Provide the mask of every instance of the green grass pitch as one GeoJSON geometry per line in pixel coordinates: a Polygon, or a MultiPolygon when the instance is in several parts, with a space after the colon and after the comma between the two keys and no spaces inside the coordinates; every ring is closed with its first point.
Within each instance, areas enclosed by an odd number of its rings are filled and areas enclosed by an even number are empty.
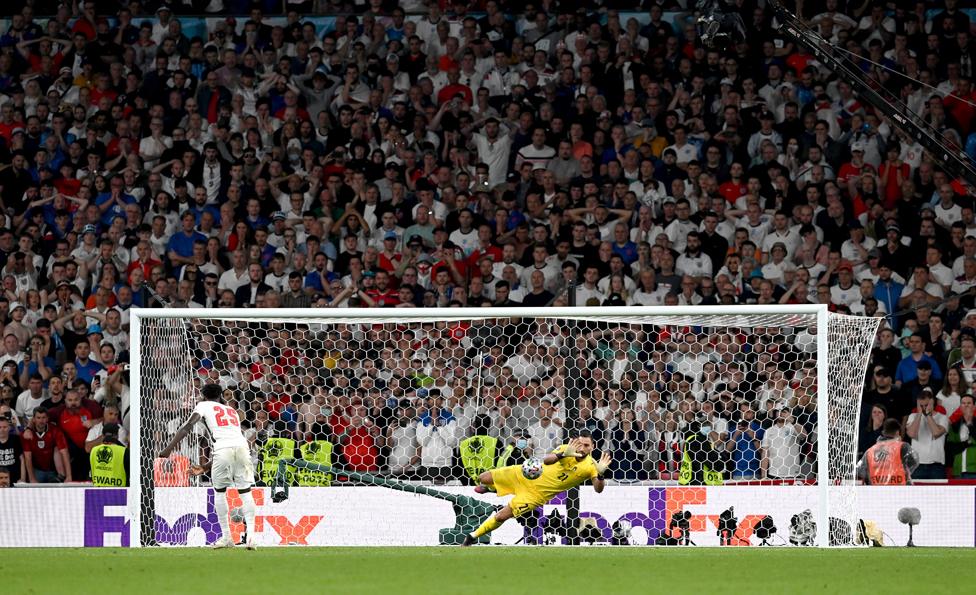
{"type": "Polygon", "coordinates": [[[844,549],[742,548],[506,547],[484,546],[463,549],[458,547],[405,548],[266,548],[251,552],[242,549],[213,551],[208,549],[0,549],[0,591],[6,595],[21,594],[236,594],[356,594],[360,593],[501,594],[656,593],[956,593],[971,592],[971,572],[976,562],[976,549],[910,548],[844,549]]]}

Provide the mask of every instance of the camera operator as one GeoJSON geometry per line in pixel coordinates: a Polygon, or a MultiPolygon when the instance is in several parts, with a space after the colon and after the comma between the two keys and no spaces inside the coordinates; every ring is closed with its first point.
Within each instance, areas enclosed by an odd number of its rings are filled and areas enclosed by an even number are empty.
{"type": "Polygon", "coordinates": [[[720,454],[713,446],[712,439],[717,436],[711,427],[696,420],[689,425],[688,433],[682,446],[682,458],[679,476],[679,485],[722,485],[724,479],[723,474],[725,465],[720,454]]]}

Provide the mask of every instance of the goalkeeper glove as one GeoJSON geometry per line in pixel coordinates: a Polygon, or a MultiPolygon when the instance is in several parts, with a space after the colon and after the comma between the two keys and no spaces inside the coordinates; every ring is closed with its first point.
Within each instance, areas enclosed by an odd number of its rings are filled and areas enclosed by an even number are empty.
{"type": "Polygon", "coordinates": [[[594,464],[598,472],[598,476],[602,479],[610,465],[610,461],[608,460],[605,461],[601,456],[601,459],[594,464]]]}
{"type": "Polygon", "coordinates": [[[575,457],[579,455],[572,443],[568,443],[562,452],[561,457],[575,457]]]}

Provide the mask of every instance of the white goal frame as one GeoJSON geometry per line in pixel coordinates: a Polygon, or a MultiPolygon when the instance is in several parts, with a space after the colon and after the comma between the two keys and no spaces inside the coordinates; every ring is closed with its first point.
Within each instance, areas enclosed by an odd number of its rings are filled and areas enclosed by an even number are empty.
{"type": "MultiPolygon", "coordinates": [[[[815,315],[817,328],[817,413],[819,422],[817,426],[817,481],[819,505],[815,514],[817,527],[815,543],[818,547],[829,547],[830,517],[829,445],[828,402],[829,363],[828,306],[821,304],[806,305],[660,306],[514,308],[401,308],[388,310],[373,308],[286,308],[263,309],[245,308],[211,309],[200,308],[178,309],[130,309],[130,459],[132,463],[127,498],[130,526],[130,547],[142,547],[141,534],[142,477],[141,472],[141,368],[142,358],[141,331],[144,318],[192,319],[196,318],[240,320],[255,319],[289,322],[308,320],[328,322],[331,318],[372,323],[427,322],[477,318],[509,318],[534,317],[557,318],[604,318],[611,317],[729,315],[742,316],[767,314],[778,315],[815,315]]],[[[856,462],[856,452],[852,451],[852,469],[856,462]]],[[[859,402],[854,414],[859,417],[859,402]]]]}

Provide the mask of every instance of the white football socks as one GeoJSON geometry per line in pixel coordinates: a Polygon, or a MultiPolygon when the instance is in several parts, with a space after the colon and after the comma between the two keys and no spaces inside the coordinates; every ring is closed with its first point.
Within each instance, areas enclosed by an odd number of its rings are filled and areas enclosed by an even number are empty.
{"type": "Polygon", "coordinates": [[[243,504],[243,510],[248,538],[252,540],[256,539],[255,526],[256,505],[251,491],[240,494],[243,504]]]}
{"type": "Polygon", "coordinates": [[[222,534],[222,537],[228,540],[233,540],[230,529],[229,514],[229,509],[227,501],[227,496],[226,492],[215,492],[215,511],[217,515],[222,534]]]}

